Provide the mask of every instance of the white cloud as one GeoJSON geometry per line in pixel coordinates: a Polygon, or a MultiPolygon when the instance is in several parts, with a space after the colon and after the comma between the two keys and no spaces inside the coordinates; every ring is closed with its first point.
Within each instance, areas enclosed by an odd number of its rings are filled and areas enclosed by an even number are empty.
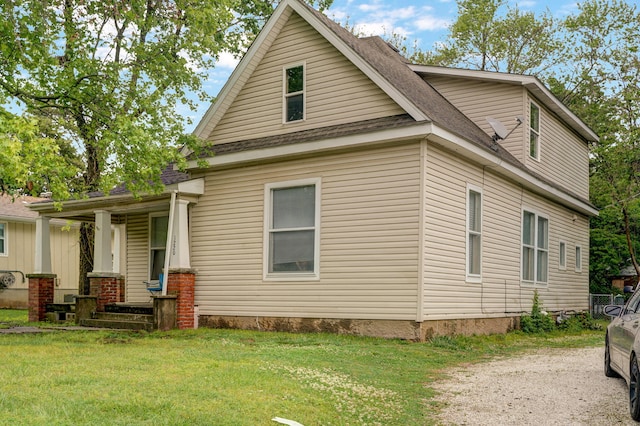
{"type": "Polygon", "coordinates": [[[438,18],[430,15],[426,15],[421,17],[414,21],[414,23],[418,30],[436,31],[448,28],[452,21],[446,19],[438,18]]]}
{"type": "Polygon", "coordinates": [[[240,60],[234,57],[232,53],[226,52],[222,52],[219,56],[216,62],[216,67],[219,68],[235,69],[238,64],[240,60]]]}

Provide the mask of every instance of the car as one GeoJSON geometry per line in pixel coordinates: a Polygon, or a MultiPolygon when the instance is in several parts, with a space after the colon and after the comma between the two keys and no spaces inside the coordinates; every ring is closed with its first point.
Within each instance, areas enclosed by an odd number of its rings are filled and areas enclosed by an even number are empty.
{"type": "Polygon", "coordinates": [[[640,291],[635,291],[624,306],[620,305],[608,305],[603,308],[603,312],[613,318],[607,327],[605,339],[604,372],[607,377],[622,377],[626,382],[628,386],[630,415],[635,420],[640,422],[640,298],[640,291]]]}

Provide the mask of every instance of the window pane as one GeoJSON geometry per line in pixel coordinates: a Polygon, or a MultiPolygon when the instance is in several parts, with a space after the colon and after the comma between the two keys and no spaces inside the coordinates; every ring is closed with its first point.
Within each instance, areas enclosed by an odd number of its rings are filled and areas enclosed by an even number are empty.
{"type": "Polygon", "coordinates": [[[576,247],[576,269],[579,270],[581,269],[581,247],[576,247]]]}
{"type": "Polygon", "coordinates": [[[523,226],[522,233],[523,231],[522,240],[523,244],[532,246],[534,243],[534,226],[535,214],[525,211],[523,215],[523,226]]]}
{"type": "Polygon", "coordinates": [[[5,225],[4,223],[0,223],[0,239],[4,239],[5,233],[5,225]]]}
{"type": "Polygon", "coordinates": [[[539,132],[539,109],[535,104],[531,103],[530,106],[530,128],[536,131],[537,132],[539,132]]]}
{"type": "Polygon", "coordinates": [[[565,267],[566,265],[566,244],[563,242],[561,242],[559,248],[559,263],[561,267],[565,267]]]}
{"type": "Polygon", "coordinates": [[[469,191],[469,231],[481,232],[481,194],[477,192],[473,191],[469,191]]]}
{"type": "Polygon", "coordinates": [[[537,247],[543,249],[548,249],[548,221],[546,218],[538,217],[538,236],[537,247]]]}
{"type": "Polygon", "coordinates": [[[304,118],[303,107],[303,94],[287,97],[286,101],[287,105],[286,120],[287,122],[301,120],[304,118]]]}
{"type": "Polygon", "coordinates": [[[304,227],[311,227],[315,226],[315,185],[309,185],[300,187],[276,189],[272,190],[272,207],[273,211],[272,220],[272,229],[286,229],[304,227]]]}
{"type": "Polygon", "coordinates": [[[469,263],[468,268],[469,274],[478,275],[480,274],[480,264],[481,242],[481,236],[477,234],[469,234],[469,263]]]}
{"type": "Polygon", "coordinates": [[[151,280],[159,280],[159,275],[162,271],[164,267],[165,257],[165,249],[159,249],[157,250],[151,250],[151,257],[150,262],[151,266],[150,277],[151,280]]]}
{"type": "Polygon", "coordinates": [[[522,274],[522,279],[525,281],[533,281],[534,277],[534,249],[526,247],[523,247],[523,251],[522,274]]]}
{"type": "Polygon", "coordinates": [[[547,282],[548,258],[548,252],[539,250],[537,253],[537,272],[536,281],[541,282],[547,282]]]}
{"type": "Polygon", "coordinates": [[[314,272],[314,238],[315,232],[311,230],[309,231],[275,232],[270,234],[270,249],[269,272],[314,272]]]}
{"type": "Polygon", "coordinates": [[[4,223],[0,223],[0,254],[2,254],[6,253],[5,248],[5,225],[4,223]]]}
{"type": "Polygon", "coordinates": [[[537,158],[538,146],[538,135],[532,130],[531,129],[530,138],[530,143],[529,145],[530,151],[529,153],[531,157],[537,158]]]}
{"type": "Polygon", "coordinates": [[[151,222],[151,242],[150,240],[151,247],[165,247],[166,245],[167,234],[168,226],[168,216],[159,216],[157,217],[152,217],[151,222]]]}
{"type": "Polygon", "coordinates": [[[304,75],[303,70],[303,66],[297,66],[297,67],[286,69],[287,87],[287,94],[292,93],[303,91],[303,81],[304,75]]]}

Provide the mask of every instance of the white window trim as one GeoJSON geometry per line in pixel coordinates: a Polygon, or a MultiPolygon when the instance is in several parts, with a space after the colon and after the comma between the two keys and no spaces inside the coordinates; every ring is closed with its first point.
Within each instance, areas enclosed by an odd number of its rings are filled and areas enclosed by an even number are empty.
{"type": "Polygon", "coordinates": [[[542,110],[539,104],[538,104],[531,99],[529,99],[529,115],[528,128],[529,132],[527,134],[527,156],[532,159],[539,162],[541,158],[541,146],[542,124],[542,110]],[[537,131],[531,128],[531,105],[535,105],[538,110],[538,129],[537,131]],[[530,142],[531,144],[531,138],[530,133],[532,130],[537,133],[537,152],[535,157],[530,155],[531,151],[530,142]]]}
{"type": "Polygon", "coordinates": [[[582,272],[582,261],[583,257],[582,252],[582,246],[580,245],[576,245],[575,248],[575,272],[582,272]]]}
{"type": "Polygon", "coordinates": [[[263,245],[263,281],[318,281],[320,278],[320,220],[321,208],[320,204],[321,198],[321,178],[312,178],[265,184],[264,191],[264,222],[263,245]],[[304,186],[315,185],[315,215],[314,228],[315,232],[314,239],[314,272],[291,273],[269,273],[269,252],[270,226],[272,214],[271,191],[275,189],[304,186]]]}
{"type": "Polygon", "coordinates": [[[4,225],[4,252],[0,252],[0,257],[8,257],[9,255],[8,234],[8,222],[2,221],[0,221],[0,224],[4,225]]]}
{"type": "MultiPolygon", "coordinates": [[[[148,264],[147,271],[147,279],[151,279],[152,262],[151,261],[151,250],[154,249],[158,250],[161,247],[151,247],[151,239],[153,218],[166,216],[168,219],[169,215],[169,212],[155,212],[153,213],[149,213],[148,222],[148,241],[147,264],[148,264]]],[[[166,245],[161,248],[166,251],[166,245]]],[[[165,256],[168,255],[165,251],[165,256]]]]}
{"type": "Polygon", "coordinates": [[[466,280],[467,282],[478,283],[482,282],[482,264],[483,260],[482,251],[483,243],[482,239],[483,229],[483,212],[484,198],[482,188],[471,184],[467,184],[466,195],[466,220],[465,237],[466,253],[465,262],[466,280]],[[471,233],[469,220],[470,214],[469,198],[470,190],[480,194],[480,232],[475,232],[475,234],[480,235],[480,274],[471,274],[469,270],[470,251],[469,234],[471,233]]]}
{"type": "Polygon", "coordinates": [[[547,274],[546,272],[547,281],[543,282],[537,281],[538,271],[537,253],[539,249],[537,245],[538,237],[538,218],[543,218],[547,220],[548,227],[547,242],[549,246],[550,246],[550,228],[551,222],[549,216],[541,213],[535,209],[523,207],[521,211],[520,222],[520,282],[523,287],[547,288],[549,283],[549,259],[550,247],[546,249],[547,253],[547,274]],[[523,280],[522,276],[523,268],[523,253],[522,230],[524,219],[524,213],[527,212],[535,215],[534,250],[534,268],[533,275],[534,279],[533,281],[523,280]]]}
{"type": "Polygon", "coordinates": [[[282,76],[282,124],[287,125],[306,121],[306,115],[307,109],[306,105],[307,99],[307,89],[306,91],[307,79],[306,72],[307,70],[306,61],[287,65],[283,67],[282,76]],[[287,121],[287,97],[302,94],[303,98],[303,116],[301,120],[287,121]],[[302,65],[303,71],[303,88],[302,92],[287,93],[287,70],[298,67],[302,65]]]}
{"type": "Polygon", "coordinates": [[[561,270],[566,270],[567,256],[567,245],[566,241],[562,240],[559,241],[558,250],[558,269],[561,270]],[[564,246],[564,257],[561,248],[560,247],[564,246]]]}

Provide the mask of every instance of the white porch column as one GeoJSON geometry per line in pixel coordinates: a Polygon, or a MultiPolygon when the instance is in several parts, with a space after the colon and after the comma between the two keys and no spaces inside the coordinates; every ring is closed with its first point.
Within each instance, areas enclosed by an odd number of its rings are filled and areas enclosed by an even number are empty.
{"type": "Polygon", "coordinates": [[[111,214],[109,211],[101,210],[97,210],[95,213],[95,235],[94,258],[94,264],[93,273],[113,273],[113,265],[111,249],[111,214]]]}
{"type": "Polygon", "coordinates": [[[53,273],[51,263],[50,227],[50,218],[45,216],[38,216],[36,219],[36,246],[34,272],[36,274],[49,274],[53,273]]]}
{"type": "Polygon", "coordinates": [[[174,213],[173,232],[170,250],[170,258],[169,269],[190,269],[189,235],[188,222],[188,206],[189,202],[185,200],[177,199],[174,213]]]}

